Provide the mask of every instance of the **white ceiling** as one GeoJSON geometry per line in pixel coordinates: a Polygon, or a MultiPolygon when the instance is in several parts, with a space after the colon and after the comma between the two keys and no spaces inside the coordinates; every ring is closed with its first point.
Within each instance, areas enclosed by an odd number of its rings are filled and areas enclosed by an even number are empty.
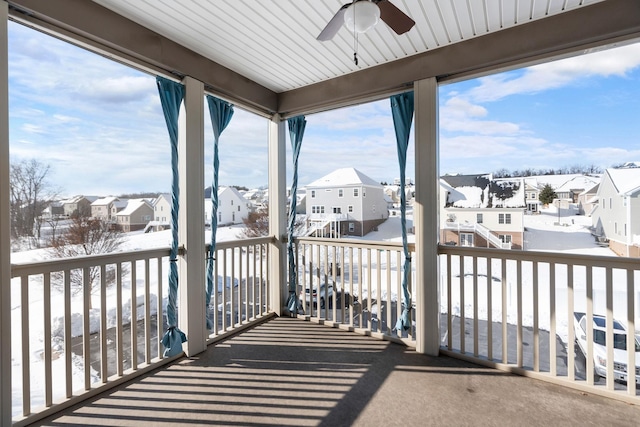
{"type": "Polygon", "coordinates": [[[358,67],[353,62],[354,43],[353,34],[343,27],[331,41],[319,42],[316,37],[345,1],[341,0],[138,0],[92,0],[97,3],[154,31],[278,93],[298,88],[472,38],[599,2],[604,0],[390,0],[393,4],[413,18],[417,24],[407,34],[397,35],[381,21],[366,34],[359,36],[358,67]]]}

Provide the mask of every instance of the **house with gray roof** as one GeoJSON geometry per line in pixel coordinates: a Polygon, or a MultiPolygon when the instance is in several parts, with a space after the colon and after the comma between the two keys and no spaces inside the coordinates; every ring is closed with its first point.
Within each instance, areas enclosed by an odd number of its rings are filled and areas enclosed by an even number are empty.
{"type": "Polygon", "coordinates": [[[323,236],[338,237],[346,235],[364,236],[388,219],[389,213],[383,187],[381,184],[354,168],[342,168],[334,171],[307,185],[306,190],[306,200],[307,226],[310,234],[318,237],[323,236]]]}
{"type": "Polygon", "coordinates": [[[124,232],[136,231],[144,229],[148,222],[152,220],[154,211],[151,203],[144,199],[132,199],[128,201],[127,207],[116,214],[116,225],[124,232]]]}

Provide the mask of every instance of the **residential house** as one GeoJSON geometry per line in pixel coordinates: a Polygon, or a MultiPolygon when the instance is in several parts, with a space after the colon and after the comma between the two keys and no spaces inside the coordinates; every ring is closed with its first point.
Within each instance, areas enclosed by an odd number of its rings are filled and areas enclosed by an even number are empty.
{"type": "Polygon", "coordinates": [[[115,221],[116,214],[120,212],[126,208],[128,204],[129,199],[118,199],[112,203],[111,210],[111,216],[114,221],[115,221]]]}
{"type": "MultiPolygon", "coordinates": [[[[225,225],[242,224],[243,220],[247,218],[251,205],[240,193],[236,188],[231,187],[222,186],[218,188],[218,198],[217,221],[219,226],[225,225]]],[[[210,225],[212,210],[213,208],[210,196],[211,192],[211,186],[205,189],[205,201],[204,205],[205,215],[205,224],[210,225]]]]}
{"type": "Polygon", "coordinates": [[[153,213],[153,220],[148,223],[144,231],[160,231],[171,228],[171,210],[172,202],[171,195],[167,193],[162,193],[157,198],[152,201],[153,213]]]}
{"type": "Polygon", "coordinates": [[[386,220],[389,215],[382,185],[354,168],[338,169],[306,186],[306,206],[308,226],[310,232],[317,236],[336,236],[349,235],[364,236],[386,220]]]}
{"type": "Polygon", "coordinates": [[[607,169],[597,190],[597,198],[599,202],[592,212],[592,220],[596,235],[603,239],[608,240],[610,248],[620,256],[633,257],[640,257],[640,168],[630,167],[631,168],[607,169]]]}
{"type": "Polygon", "coordinates": [[[127,207],[116,214],[116,224],[122,231],[127,232],[135,231],[144,229],[149,222],[153,217],[153,208],[150,202],[145,199],[132,199],[128,201],[127,207]]]}
{"type": "Polygon", "coordinates": [[[64,207],[61,201],[53,201],[42,211],[42,217],[46,219],[56,219],[60,218],[64,216],[64,207]]]}
{"type": "Polygon", "coordinates": [[[523,218],[526,207],[524,196],[525,184],[523,178],[493,179],[491,173],[482,175],[458,175],[441,177],[440,189],[441,193],[440,202],[441,241],[446,244],[465,246],[523,249],[524,241],[524,231],[523,218]]]}
{"type": "Polygon", "coordinates": [[[601,178],[587,175],[579,175],[571,178],[558,187],[554,189],[558,199],[567,200],[571,203],[577,203],[579,194],[587,189],[592,187],[600,181],[601,178]]]}
{"type": "Polygon", "coordinates": [[[524,178],[524,193],[526,208],[527,213],[538,213],[540,210],[540,206],[539,195],[542,188],[538,184],[537,180],[534,178],[524,178]]]}
{"type": "Polygon", "coordinates": [[[63,215],[69,217],[76,215],[87,216],[91,216],[91,204],[99,197],[91,196],[85,196],[79,195],[66,200],[62,200],[61,202],[63,209],[63,215]]]}
{"type": "Polygon", "coordinates": [[[577,200],[578,208],[578,212],[580,215],[591,216],[592,212],[598,204],[597,192],[599,187],[599,182],[598,182],[585,190],[579,194],[577,200]]]}
{"type": "Polygon", "coordinates": [[[105,221],[111,221],[113,217],[112,216],[112,211],[113,203],[119,198],[111,196],[106,197],[100,198],[91,203],[91,217],[105,221]]]}

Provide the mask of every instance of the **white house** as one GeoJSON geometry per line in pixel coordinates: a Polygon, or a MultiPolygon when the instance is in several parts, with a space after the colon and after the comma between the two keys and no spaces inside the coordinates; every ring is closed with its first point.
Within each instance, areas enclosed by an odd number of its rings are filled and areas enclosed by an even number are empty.
{"type": "Polygon", "coordinates": [[[308,225],[310,232],[318,236],[331,236],[352,235],[363,236],[374,229],[388,218],[389,214],[382,185],[354,168],[343,168],[334,171],[306,186],[306,208],[308,225]]]}
{"type": "Polygon", "coordinates": [[[526,207],[525,198],[525,184],[523,178],[493,179],[490,173],[483,175],[458,175],[441,177],[440,188],[440,203],[441,243],[465,246],[490,247],[522,249],[524,242],[524,231],[523,218],[526,207]]]}
{"type": "MultiPolygon", "coordinates": [[[[217,221],[219,226],[223,225],[242,224],[244,219],[246,219],[251,209],[251,203],[244,198],[236,188],[232,187],[218,187],[218,198],[217,221]]],[[[213,209],[211,198],[205,198],[204,208],[205,210],[205,218],[206,224],[210,225],[212,209],[213,209]]]]}
{"type": "Polygon", "coordinates": [[[111,196],[100,198],[91,203],[91,216],[94,218],[99,219],[103,221],[110,221],[113,219],[112,212],[113,203],[119,198],[111,196]]]}
{"type": "Polygon", "coordinates": [[[640,257],[640,168],[630,167],[629,168],[607,169],[598,188],[597,195],[598,203],[592,213],[593,226],[597,235],[608,240],[610,248],[619,255],[630,257],[640,257]]]}

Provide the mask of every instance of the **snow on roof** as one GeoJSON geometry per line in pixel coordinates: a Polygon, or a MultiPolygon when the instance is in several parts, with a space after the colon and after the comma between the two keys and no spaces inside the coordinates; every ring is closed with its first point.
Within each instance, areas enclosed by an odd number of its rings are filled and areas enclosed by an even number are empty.
{"type": "Polygon", "coordinates": [[[148,206],[148,202],[144,199],[133,199],[128,201],[126,208],[116,214],[119,216],[125,216],[130,215],[142,206],[146,204],[148,206]]]}
{"type": "Polygon", "coordinates": [[[620,195],[631,194],[640,189],[640,168],[622,168],[614,169],[612,168],[605,171],[610,177],[612,182],[620,195]]]}
{"type": "Polygon", "coordinates": [[[600,178],[584,175],[579,175],[568,180],[559,187],[554,190],[557,192],[567,192],[578,189],[583,189],[591,188],[599,182],[600,178]]]}
{"type": "Polygon", "coordinates": [[[306,187],[329,187],[351,185],[366,185],[379,187],[382,185],[377,182],[356,169],[354,168],[342,168],[336,170],[325,176],[307,185],[306,187]]]}
{"type": "Polygon", "coordinates": [[[117,197],[111,196],[100,198],[91,203],[92,206],[101,206],[108,205],[117,200],[117,197]]]}
{"type": "Polygon", "coordinates": [[[448,192],[445,207],[468,208],[488,208],[492,207],[513,208],[519,208],[524,207],[524,182],[522,178],[508,178],[492,179],[490,174],[484,175],[465,175],[445,176],[441,177],[441,185],[443,185],[444,190],[448,192]],[[442,184],[443,182],[447,184],[446,186],[442,184]]]}

